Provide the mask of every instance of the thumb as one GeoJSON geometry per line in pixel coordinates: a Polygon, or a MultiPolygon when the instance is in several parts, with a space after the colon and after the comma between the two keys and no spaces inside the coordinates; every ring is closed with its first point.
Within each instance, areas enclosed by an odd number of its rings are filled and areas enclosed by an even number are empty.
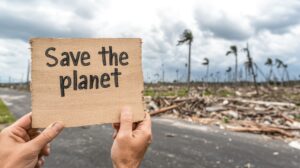
{"type": "Polygon", "coordinates": [[[132,132],[132,117],[133,119],[132,113],[129,107],[124,107],[121,112],[120,123],[120,127],[119,132],[122,134],[126,135],[130,135],[132,132]]]}
{"type": "Polygon", "coordinates": [[[28,143],[31,143],[31,146],[35,148],[36,150],[40,150],[49,143],[57,136],[58,136],[61,131],[63,130],[64,126],[62,122],[55,122],[47,127],[43,132],[31,141],[28,143]]]}

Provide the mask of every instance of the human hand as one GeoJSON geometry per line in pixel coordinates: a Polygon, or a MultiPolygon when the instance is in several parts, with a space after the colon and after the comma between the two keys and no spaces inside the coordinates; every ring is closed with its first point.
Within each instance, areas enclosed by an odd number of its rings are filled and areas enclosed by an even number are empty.
{"type": "Polygon", "coordinates": [[[58,122],[54,123],[47,127],[44,131],[40,133],[37,129],[32,129],[31,126],[32,121],[31,118],[31,114],[27,114],[18,120],[10,126],[2,130],[0,134],[0,158],[1,168],[39,168],[43,166],[44,162],[44,157],[50,155],[50,147],[49,143],[62,131],[64,127],[62,123],[58,122]]]}
{"type": "Polygon", "coordinates": [[[147,112],[145,118],[142,122],[137,123],[133,123],[132,118],[132,113],[129,108],[123,108],[120,119],[120,124],[113,124],[114,129],[115,127],[115,132],[113,136],[114,140],[111,150],[111,157],[113,162],[114,168],[136,168],[140,165],[148,146],[150,145],[152,138],[151,125],[151,121],[150,116],[147,112]]]}

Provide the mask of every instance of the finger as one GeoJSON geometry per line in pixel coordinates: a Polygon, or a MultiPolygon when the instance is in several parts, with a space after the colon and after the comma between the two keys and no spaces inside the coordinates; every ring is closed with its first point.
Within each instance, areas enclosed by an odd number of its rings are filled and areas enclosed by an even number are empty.
{"type": "Polygon", "coordinates": [[[146,139],[144,140],[147,140],[149,144],[150,144],[152,140],[152,136],[151,119],[149,113],[146,113],[145,115],[145,119],[141,122],[140,122],[135,130],[134,129],[133,136],[140,135],[146,139]]]}
{"type": "Polygon", "coordinates": [[[39,151],[45,146],[49,143],[63,130],[64,126],[62,122],[55,122],[49,126],[39,135],[31,141],[29,142],[32,147],[36,149],[34,150],[39,150],[39,151]]]}
{"type": "Polygon", "coordinates": [[[25,115],[19,119],[13,124],[11,125],[13,126],[20,127],[26,130],[30,129],[31,127],[32,120],[31,115],[31,113],[29,113],[25,115]]]}
{"type": "Polygon", "coordinates": [[[42,164],[40,165],[43,166],[45,162],[45,157],[41,157],[40,159],[42,164]]]}
{"type": "Polygon", "coordinates": [[[38,161],[38,167],[40,168],[44,165],[45,159],[44,161],[44,157],[41,157],[38,161]]]}
{"type": "Polygon", "coordinates": [[[11,133],[17,137],[19,137],[17,138],[23,142],[27,142],[31,139],[30,138],[27,132],[22,128],[17,126],[13,126],[13,128],[12,126],[10,130],[11,132],[11,133]],[[20,138],[22,139],[19,139],[20,138]]]}
{"type": "Polygon", "coordinates": [[[41,168],[40,164],[41,164],[39,159],[38,161],[37,159],[37,162],[34,168],[41,168]]]}
{"type": "Polygon", "coordinates": [[[127,135],[130,135],[132,132],[132,122],[133,118],[132,113],[129,108],[130,107],[124,107],[121,112],[120,122],[120,126],[119,133],[127,135]]]}
{"type": "Polygon", "coordinates": [[[41,151],[41,155],[45,156],[49,156],[50,154],[50,145],[49,142],[46,146],[45,145],[41,151]]]}

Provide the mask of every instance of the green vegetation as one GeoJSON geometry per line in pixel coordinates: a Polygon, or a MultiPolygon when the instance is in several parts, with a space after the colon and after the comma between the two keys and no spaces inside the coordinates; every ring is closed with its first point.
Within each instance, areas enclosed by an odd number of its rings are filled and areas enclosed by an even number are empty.
{"type": "Polygon", "coordinates": [[[188,88],[183,87],[179,89],[177,95],[180,97],[187,96],[188,94],[188,88]]]}
{"type": "Polygon", "coordinates": [[[152,89],[145,89],[144,94],[144,96],[149,96],[154,97],[155,95],[155,91],[152,89]]]}
{"type": "Polygon", "coordinates": [[[221,89],[217,91],[215,91],[212,89],[206,89],[204,92],[204,96],[212,96],[227,97],[233,96],[235,95],[234,93],[230,91],[225,89],[221,89]]]}
{"type": "Polygon", "coordinates": [[[11,123],[15,121],[15,118],[14,117],[10,112],[6,106],[0,98],[0,124],[2,124],[11,123]]]}
{"type": "Polygon", "coordinates": [[[228,117],[224,116],[223,119],[224,124],[225,123],[229,123],[230,121],[230,119],[228,117]]]}
{"type": "Polygon", "coordinates": [[[211,96],[213,93],[208,89],[207,88],[204,92],[204,96],[211,96]]]}
{"type": "Polygon", "coordinates": [[[221,97],[225,97],[234,96],[234,93],[230,92],[231,91],[224,89],[222,89],[218,91],[217,95],[221,97]]]}
{"type": "MultiPolygon", "coordinates": [[[[169,96],[173,96],[184,97],[188,95],[188,88],[186,87],[181,87],[179,88],[178,88],[170,90],[164,89],[165,90],[160,90],[156,88],[146,88],[144,92],[144,96],[158,97],[169,96]]],[[[227,89],[221,89],[217,91],[216,91],[212,89],[205,89],[203,94],[205,95],[203,96],[213,96],[228,97],[235,96],[235,93],[227,89]]]]}
{"type": "Polygon", "coordinates": [[[144,96],[158,97],[171,96],[177,96],[182,97],[187,96],[188,92],[188,88],[186,87],[182,87],[177,90],[165,90],[161,91],[152,89],[151,88],[145,89],[144,94],[144,96]]]}

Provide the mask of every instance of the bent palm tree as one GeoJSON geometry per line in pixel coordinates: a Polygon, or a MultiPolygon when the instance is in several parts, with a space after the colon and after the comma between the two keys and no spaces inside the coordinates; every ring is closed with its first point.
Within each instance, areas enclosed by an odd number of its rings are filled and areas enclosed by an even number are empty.
{"type": "Polygon", "coordinates": [[[243,49],[244,52],[246,52],[247,60],[245,63],[245,66],[248,68],[246,68],[249,72],[250,73],[252,74],[254,84],[257,96],[259,93],[256,79],[257,75],[254,70],[254,64],[252,58],[250,54],[250,49],[249,51],[248,42],[246,48],[243,49]]]}
{"type": "MultiPolygon", "coordinates": [[[[280,68],[284,68],[284,66],[284,65],[283,61],[279,59],[275,59],[276,66],[278,70],[279,75],[280,73],[280,68]]],[[[281,74],[281,83],[283,86],[284,80],[284,69],[283,70],[281,74]]]]}
{"type": "Polygon", "coordinates": [[[230,50],[228,52],[227,50],[226,56],[227,56],[231,54],[233,54],[235,57],[235,75],[234,73],[235,77],[235,82],[239,81],[238,80],[238,57],[237,48],[234,44],[233,46],[230,46],[230,50]]]}
{"type": "Polygon", "coordinates": [[[205,76],[208,83],[208,81],[209,67],[209,59],[208,58],[204,58],[204,62],[201,64],[207,66],[206,72],[206,76],[205,76]]]}
{"type": "Polygon", "coordinates": [[[287,81],[289,82],[290,79],[288,69],[287,71],[288,65],[287,64],[283,64],[284,71],[286,76],[287,81]]]}
{"type": "Polygon", "coordinates": [[[191,31],[187,29],[185,30],[184,31],[182,35],[181,34],[180,40],[179,40],[177,45],[188,44],[189,48],[188,59],[188,74],[187,78],[188,88],[188,91],[190,87],[190,83],[191,67],[191,47],[193,40],[193,35],[191,31]]]}
{"type": "Polygon", "coordinates": [[[273,74],[273,60],[270,58],[269,57],[265,63],[266,66],[270,66],[269,74],[268,79],[269,83],[270,82],[273,74]]]}

